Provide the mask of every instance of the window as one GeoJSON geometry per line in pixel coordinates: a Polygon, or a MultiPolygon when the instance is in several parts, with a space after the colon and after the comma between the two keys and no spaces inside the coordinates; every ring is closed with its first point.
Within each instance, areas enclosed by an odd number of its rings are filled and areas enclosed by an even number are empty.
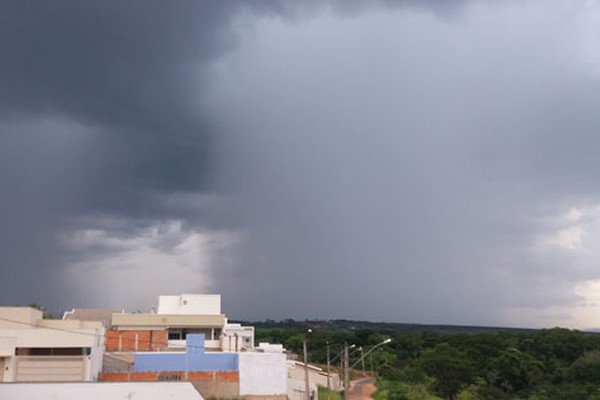
{"type": "Polygon", "coordinates": [[[91,355],[91,348],[87,347],[70,347],[66,348],[15,348],[15,355],[22,356],[22,355],[35,356],[66,356],[87,355],[91,355]]]}
{"type": "Polygon", "coordinates": [[[181,340],[183,339],[182,335],[183,336],[181,331],[169,331],[168,334],[168,340],[181,340]]]}

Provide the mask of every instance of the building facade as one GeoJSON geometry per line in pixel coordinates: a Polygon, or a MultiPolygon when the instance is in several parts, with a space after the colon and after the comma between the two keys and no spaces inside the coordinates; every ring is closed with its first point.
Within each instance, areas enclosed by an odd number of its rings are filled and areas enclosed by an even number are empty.
{"type": "Polygon", "coordinates": [[[210,351],[230,351],[234,352],[248,350],[254,348],[254,328],[228,323],[226,316],[221,311],[221,295],[182,294],[173,296],[159,296],[157,304],[152,313],[116,313],[112,315],[111,329],[107,334],[107,351],[148,351],[185,350],[187,334],[203,334],[205,338],[205,350],[210,351]]]}
{"type": "Polygon", "coordinates": [[[61,382],[96,381],[101,368],[104,350],[104,328],[100,322],[69,320],[44,320],[42,311],[28,307],[0,307],[0,382],[61,382]]]}

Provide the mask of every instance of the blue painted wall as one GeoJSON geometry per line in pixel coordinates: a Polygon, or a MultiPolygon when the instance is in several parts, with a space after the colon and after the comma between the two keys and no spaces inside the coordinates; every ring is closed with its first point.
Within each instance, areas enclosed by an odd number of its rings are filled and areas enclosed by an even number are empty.
{"type": "Polygon", "coordinates": [[[188,334],[186,338],[186,353],[180,353],[169,352],[159,353],[154,352],[148,353],[136,353],[134,360],[134,372],[167,371],[239,371],[239,359],[237,354],[231,353],[206,353],[204,345],[204,334],[188,334]]]}

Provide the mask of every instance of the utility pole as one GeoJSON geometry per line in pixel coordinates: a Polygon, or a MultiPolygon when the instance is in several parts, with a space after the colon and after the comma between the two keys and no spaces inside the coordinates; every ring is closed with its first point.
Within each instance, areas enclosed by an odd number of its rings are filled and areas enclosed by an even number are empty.
{"type": "Polygon", "coordinates": [[[344,398],[345,400],[349,400],[350,396],[349,391],[350,382],[349,375],[350,371],[349,366],[349,355],[348,346],[346,342],[344,345],[344,398]]]}
{"type": "Polygon", "coordinates": [[[326,342],[327,348],[327,400],[331,400],[330,391],[331,393],[330,376],[330,346],[329,341],[326,342]]]}
{"type": "Polygon", "coordinates": [[[366,373],[365,367],[364,352],[362,345],[360,348],[361,353],[362,367],[363,371],[363,375],[367,374],[366,373]]]}
{"type": "Polygon", "coordinates": [[[304,361],[305,373],[305,394],[306,392],[305,399],[307,400],[311,400],[310,397],[310,393],[309,376],[307,358],[307,341],[306,336],[305,336],[303,344],[304,361]]]}

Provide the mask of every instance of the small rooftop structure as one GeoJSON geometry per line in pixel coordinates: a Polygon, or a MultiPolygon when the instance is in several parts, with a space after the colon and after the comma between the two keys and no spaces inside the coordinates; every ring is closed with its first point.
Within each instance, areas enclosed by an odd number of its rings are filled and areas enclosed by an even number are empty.
{"type": "Polygon", "coordinates": [[[158,297],[158,304],[156,310],[156,314],[167,314],[171,315],[175,314],[190,315],[221,315],[221,296],[214,294],[182,294],[180,295],[163,295],[158,297]]]}

